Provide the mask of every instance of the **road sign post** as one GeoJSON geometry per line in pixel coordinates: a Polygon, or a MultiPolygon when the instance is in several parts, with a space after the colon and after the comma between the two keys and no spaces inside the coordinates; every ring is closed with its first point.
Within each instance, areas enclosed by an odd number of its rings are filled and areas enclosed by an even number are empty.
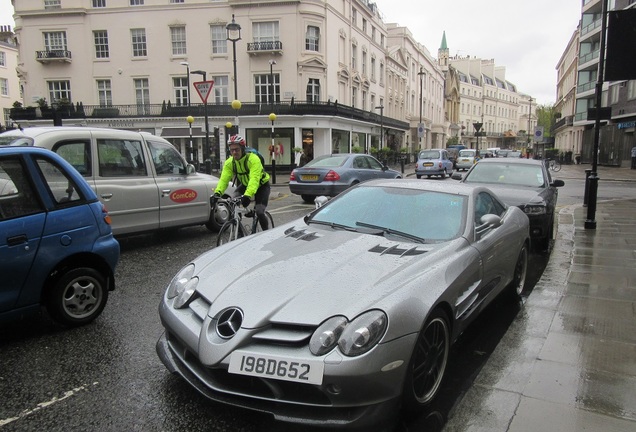
{"type": "Polygon", "coordinates": [[[209,162],[211,150],[210,148],[209,133],[209,129],[207,107],[207,100],[212,90],[214,84],[213,80],[206,81],[204,77],[204,81],[192,83],[204,104],[204,112],[205,134],[206,137],[203,149],[204,166],[206,167],[206,173],[210,174],[211,170],[209,162]]]}

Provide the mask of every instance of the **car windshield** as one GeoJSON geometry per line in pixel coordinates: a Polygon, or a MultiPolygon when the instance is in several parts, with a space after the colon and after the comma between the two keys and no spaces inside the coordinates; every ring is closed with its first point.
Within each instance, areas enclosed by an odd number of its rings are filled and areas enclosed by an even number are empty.
{"type": "Polygon", "coordinates": [[[473,157],[475,153],[475,151],[473,150],[463,150],[459,152],[459,156],[462,157],[473,157]]]}
{"type": "Polygon", "coordinates": [[[335,155],[331,156],[318,157],[308,163],[303,167],[317,167],[330,168],[339,167],[343,165],[349,157],[345,155],[335,155]]]}
{"type": "Polygon", "coordinates": [[[440,157],[439,151],[427,150],[429,151],[424,151],[420,152],[418,158],[421,159],[439,159],[440,157]]]}
{"type": "Polygon", "coordinates": [[[16,135],[0,135],[0,146],[33,146],[33,139],[29,137],[16,135]]]}
{"type": "Polygon", "coordinates": [[[387,237],[400,237],[401,240],[421,242],[438,242],[447,241],[460,236],[464,229],[467,197],[460,195],[406,188],[365,186],[351,189],[340,197],[330,202],[315,213],[306,222],[311,223],[319,223],[342,229],[354,229],[361,232],[383,235],[387,237]]]}
{"type": "Polygon", "coordinates": [[[464,179],[464,183],[480,183],[505,184],[531,187],[535,188],[540,187],[545,187],[545,181],[541,167],[537,165],[509,164],[502,163],[477,163],[464,179]]]}

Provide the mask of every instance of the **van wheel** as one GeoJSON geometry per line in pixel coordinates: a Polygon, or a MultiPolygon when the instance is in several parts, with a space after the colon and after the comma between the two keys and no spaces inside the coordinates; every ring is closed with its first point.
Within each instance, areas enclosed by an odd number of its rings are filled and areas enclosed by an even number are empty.
{"type": "Polygon", "coordinates": [[[92,268],[83,268],[71,269],[61,277],[47,294],[46,303],[47,310],[53,319],[68,326],[77,326],[86,324],[92,321],[104,310],[108,297],[108,290],[107,283],[102,274],[92,268]]]}

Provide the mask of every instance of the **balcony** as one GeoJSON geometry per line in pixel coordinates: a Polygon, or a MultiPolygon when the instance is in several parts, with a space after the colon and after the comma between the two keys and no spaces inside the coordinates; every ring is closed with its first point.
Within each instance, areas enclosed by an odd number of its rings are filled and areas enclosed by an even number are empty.
{"type": "Polygon", "coordinates": [[[271,54],[275,54],[282,55],[283,49],[281,41],[269,41],[265,42],[253,42],[247,44],[247,52],[251,55],[271,54]]]}
{"type": "Polygon", "coordinates": [[[57,62],[64,62],[71,63],[71,51],[67,50],[46,50],[44,51],[36,51],[36,60],[42,63],[57,62]]]}

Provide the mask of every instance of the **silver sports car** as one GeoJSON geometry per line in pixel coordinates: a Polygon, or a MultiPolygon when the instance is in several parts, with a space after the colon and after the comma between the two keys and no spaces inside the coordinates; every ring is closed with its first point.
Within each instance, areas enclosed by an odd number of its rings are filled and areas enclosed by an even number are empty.
{"type": "Polygon", "coordinates": [[[501,292],[523,293],[527,266],[529,234],[528,218],[518,207],[508,207],[486,188],[460,184],[388,179],[362,183],[351,188],[303,218],[208,251],[183,267],[170,283],[158,309],[165,332],[157,343],[157,352],[169,371],[180,375],[194,387],[213,400],[273,414],[277,419],[304,424],[371,427],[399,407],[415,411],[434,399],[444,375],[451,345],[475,317],[501,292]]]}

